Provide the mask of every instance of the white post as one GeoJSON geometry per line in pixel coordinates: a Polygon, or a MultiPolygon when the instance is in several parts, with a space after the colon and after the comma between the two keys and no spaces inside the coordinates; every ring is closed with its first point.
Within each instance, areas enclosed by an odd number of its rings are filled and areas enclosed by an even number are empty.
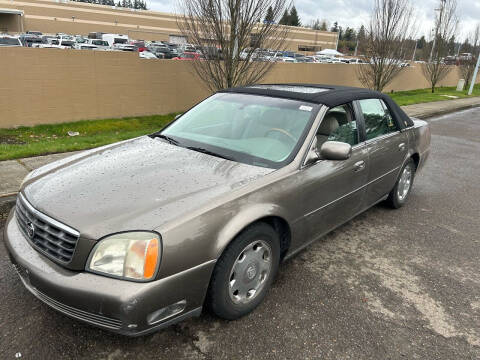
{"type": "Polygon", "coordinates": [[[473,90],[474,84],[475,84],[478,71],[480,63],[480,52],[477,58],[476,66],[471,80],[470,87],[468,93],[468,95],[471,95],[473,90]]]}
{"type": "Polygon", "coordinates": [[[416,40],[415,45],[415,46],[412,58],[412,64],[415,60],[415,56],[417,48],[417,44],[418,40],[416,40]]]}
{"type": "Polygon", "coordinates": [[[355,58],[357,55],[357,51],[359,43],[359,40],[357,39],[355,50],[354,54],[355,58]]]}

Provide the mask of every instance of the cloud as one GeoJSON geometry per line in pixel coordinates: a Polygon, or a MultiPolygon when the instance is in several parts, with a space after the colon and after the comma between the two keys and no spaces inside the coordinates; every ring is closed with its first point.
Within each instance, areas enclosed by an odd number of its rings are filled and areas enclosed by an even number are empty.
{"type": "MultiPolygon", "coordinates": [[[[336,21],[342,28],[351,27],[358,29],[362,24],[367,25],[369,21],[369,17],[374,4],[374,0],[293,0],[296,7],[303,25],[307,25],[316,19],[327,20],[330,26],[336,21]]],[[[458,0],[457,11],[460,19],[460,23],[457,38],[464,39],[475,27],[477,23],[480,23],[480,0],[458,0]]],[[[438,5],[439,0],[411,0],[416,9],[415,13],[418,20],[418,37],[424,35],[428,37],[430,30],[433,26],[434,10],[438,5]]],[[[165,12],[174,12],[179,0],[146,0],[150,9],[165,12]]]]}

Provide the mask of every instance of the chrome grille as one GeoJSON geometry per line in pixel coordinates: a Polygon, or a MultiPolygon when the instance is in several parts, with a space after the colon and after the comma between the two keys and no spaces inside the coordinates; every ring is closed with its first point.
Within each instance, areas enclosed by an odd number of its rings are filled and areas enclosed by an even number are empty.
{"type": "Polygon", "coordinates": [[[79,238],[79,233],[75,230],[53,219],[33,208],[23,196],[21,193],[17,196],[16,209],[16,216],[19,227],[22,232],[27,239],[33,246],[37,250],[49,257],[63,263],[69,263],[73,256],[77,242],[79,238]]]}

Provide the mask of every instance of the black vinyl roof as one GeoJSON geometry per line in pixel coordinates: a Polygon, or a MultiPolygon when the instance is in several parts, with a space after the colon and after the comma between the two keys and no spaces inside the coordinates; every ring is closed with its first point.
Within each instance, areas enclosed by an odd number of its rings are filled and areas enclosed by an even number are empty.
{"type": "Polygon", "coordinates": [[[222,90],[221,92],[238,93],[249,94],[282,98],[302,101],[325,105],[330,108],[351,102],[355,100],[378,98],[383,100],[387,105],[392,114],[401,128],[412,126],[413,122],[405,113],[389,96],[379,92],[362,88],[332,85],[291,83],[292,84],[262,84],[243,87],[239,87],[222,90]]]}

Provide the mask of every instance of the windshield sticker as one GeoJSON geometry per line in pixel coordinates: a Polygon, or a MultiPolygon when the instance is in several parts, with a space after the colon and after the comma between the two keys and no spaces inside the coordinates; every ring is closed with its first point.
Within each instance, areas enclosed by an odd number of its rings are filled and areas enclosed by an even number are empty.
{"type": "Polygon", "coordinates": [[[306,111],[310,111],[308,112],[312,111],[313,107],[304,105],[301,105],[299,108],[299,110],[306,111]]]}

